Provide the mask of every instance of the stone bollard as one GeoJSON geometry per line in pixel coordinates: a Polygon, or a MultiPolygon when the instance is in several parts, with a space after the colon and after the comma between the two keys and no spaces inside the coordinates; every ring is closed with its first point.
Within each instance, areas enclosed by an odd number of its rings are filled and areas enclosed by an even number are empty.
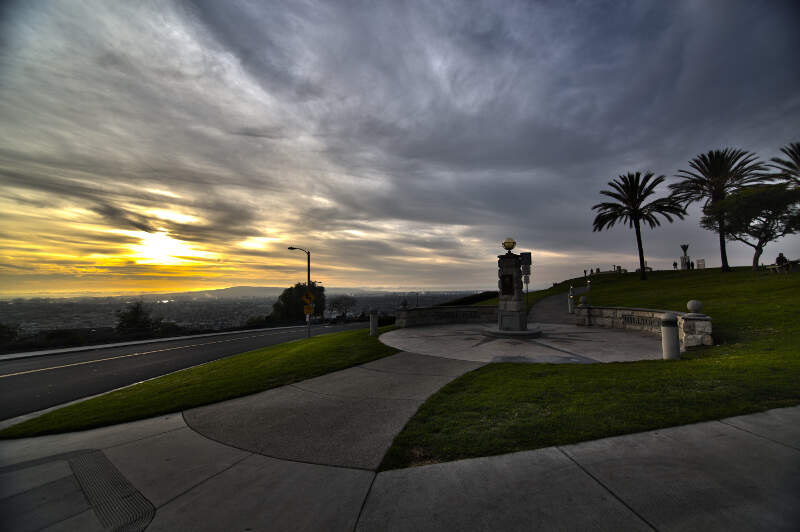
{"type": "Polygon", "coordinates": [[[582,323],[587,326],[592,326],[591,315],[591,310],[588,306],[588,300],[586,296],[581,296],[579,299],[579,308],[583,307],[582,308],[585,313],[585,318],[582,323]]]}
{"type": "Polygon", "coordinates": [[[571,285],[569,290],[568,297],[568,313],[570,314],[574,314],[574,306],[575,308],[574,297],[573,288],[571,285]]]}
{"type": "Polygon", "coordinates": [[[684,314],[679,320],[681,342],[684,349],[690,349],[696,347],[713,345],[714,342],[712,334],[712,321],[710,317],[701,313],[703,306],[702,302],[697,300],[690,300],[687,304],[688,314],[684,314]]]}
{"type": "Polygon", "coordinates": [[[661,326],[662,352],[662,358],[665,360],[676,360],[680,358],[680,343],[678,329],[678,323],[677,316],[673,313],[667,312],[662,315],[661,326]]]}
{"type": "Polygon", "coordinates": [[[377,310],[371,308],[370,313],[370,336],[378,336],[378,315],[377,310]]]}

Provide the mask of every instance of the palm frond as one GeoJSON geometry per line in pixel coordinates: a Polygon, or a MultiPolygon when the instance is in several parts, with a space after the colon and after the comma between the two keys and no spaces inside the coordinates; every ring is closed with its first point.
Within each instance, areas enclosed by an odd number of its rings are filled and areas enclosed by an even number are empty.
{"type": "Polygon", "coordinates": [[[680,169],[676,175],[681,181],[669,185],[673,199],[685,205],[698,201],[704,201],[706,205],[723,199],[731,192],[741,187],[765,181],[763,172],[767,168],[754,154],[743,150],[731,148],[726,148],[722,150],[713,150],[697,156],[689,162],[690,170],[680,169]]]}
{"type": "Polygon", "coordinates": [[[615,180],[608,182],[608,186],[614,190],[603,190],[599,193],[617,201],[615,202],[605,202],[594,205],[592,209],[598,211],[593,224],[593,231],[599,231],[613,227],[617,223],[625,224],[632,228],[638,221],[645,221],[651,228],[660,225],[657,215],[663,216],[671,223],[673,215],[681,217],[686,213],[678,202],[670,197],[657,199],[645,205],[647,198],[654,194],[657,187],[665,181],[665,176],[661,175],[654,178],[653,172],[646,172],[643,176],[641,172],[629,173],[618,176],[615,180]]]}
{"type": "Polygon", "coordinates": [[[766,165],[778,170],[782,178],[791,179],[800,184],[800,143],[794,142],[780,149],[789,159],[773,158],[771,160],[773,164],[766,165]]]}

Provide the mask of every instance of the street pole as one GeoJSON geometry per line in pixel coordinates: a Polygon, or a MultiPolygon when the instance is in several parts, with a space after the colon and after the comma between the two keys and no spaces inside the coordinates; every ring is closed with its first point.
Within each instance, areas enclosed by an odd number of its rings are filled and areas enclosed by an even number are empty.
{"type": "MultiPolygon", "coordinates": [[[[298,250],[302,251],[307,254],[307,295],[302,296],[305,298],[308,297],[312,299],[305,301],[307,306],[312,304],[313,298],[313,294],[311,290],[310,277],[310,251],[299,247],[289,246],[288,249],[291,250],[298,250]]],[[[306,314],[307,328],[307,338],[311,338],[311,320],[310,322],[311,315],[310,313],[306,314]]]]}
{"type": "MultiPolygon", "coordinates": [[[[306,251],[307,257],[307,289],[310,293],[311,290],[310,279],[310,251],[306,251]]],[[[311,338],[311,320],[310,322],[311,314],[306,315],[307,325],[307,338],[311,338]]]]}

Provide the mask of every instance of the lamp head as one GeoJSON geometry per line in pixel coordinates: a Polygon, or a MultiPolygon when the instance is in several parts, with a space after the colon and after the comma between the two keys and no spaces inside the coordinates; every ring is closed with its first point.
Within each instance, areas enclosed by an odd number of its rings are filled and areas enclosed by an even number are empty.
{"type": "Polygon", "coordinates": [[[503,248],[510,252],[516,245],[516,241],[513,238],[509,237],[504,240],[502,244],[503,248]]]}
{"type": "Polygon", "coordinates": [[[291,250],[295,250],[298,248],[291,246],[289,246],[288,249],[291,250]]]}

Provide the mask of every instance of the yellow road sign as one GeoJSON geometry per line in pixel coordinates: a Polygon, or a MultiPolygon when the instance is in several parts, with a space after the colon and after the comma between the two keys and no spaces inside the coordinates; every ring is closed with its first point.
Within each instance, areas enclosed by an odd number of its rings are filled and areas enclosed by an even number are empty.
{"type": "Polygon", "coordinates": [[[305,305],[304,308],[304,312],[306,315],[310,315],[313,314],[313,309],[314,311],[313,305],[305,305]]]}
{"type": "Polygon", "coordinates": [[[314,300],[315,299],[313,294],[310,291],[305,293],[302,297],[302,298],[305,303],[310,305],[314,300]]]}

